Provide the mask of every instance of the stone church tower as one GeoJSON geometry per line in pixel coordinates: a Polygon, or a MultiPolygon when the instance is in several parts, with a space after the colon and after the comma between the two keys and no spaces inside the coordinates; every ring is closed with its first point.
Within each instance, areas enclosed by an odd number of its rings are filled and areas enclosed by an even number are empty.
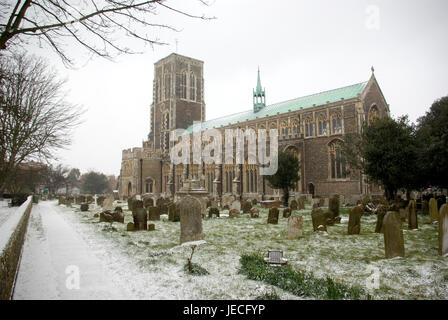
{"type": "Polygon", "coordinates": [[[173,53],[155,63],[153,86],[153,102],[151,106],[150,124],[151,128],[147,139],[153,144],[154,151],[160,149],[163,153],[169,151],[169,134],[171,130],[180,128],[185,129],[194,123],[194,121],[205,121],[205,114],[203,68],[203,62],[198,60],[173,53]]]}

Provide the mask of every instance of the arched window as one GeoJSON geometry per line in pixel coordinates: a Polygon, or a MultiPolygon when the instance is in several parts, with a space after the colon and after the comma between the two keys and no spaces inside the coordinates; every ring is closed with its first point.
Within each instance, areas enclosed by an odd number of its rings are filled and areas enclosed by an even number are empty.
{"type": "Polygon", "coordinates": [[[254,172],[255,188],[255,192],[258,192],[258,180],[257,175],[257,171],[255,168],[254,172]]]}
{"type": "Polygon", "coordinates": [[[246,170],[246,190],[247,192],[251,191],[249,189],[249,172],[250,171],[246,170]]]}
{"type": "Polygon", "coordinates": [[[305,121],[305,137],[309,137],[314,136],[314,126],[313,119],[311,117],[307,117],[305,121]]]}
{"type": "Polygon", "coordinates": [[[339,140],[334,140],[328,145],[329,159],[329,173],[330,179],[344,179],[347,177],[346,168],[346,163],[340,147],[341,141],[339,140]]]}
{"type": "Polygon", "coordinates": [[[320,136],[327,135],[327,132],[328,122],[325,115],[324,114],[320,114],[318,120],[318,135],[320,136]]]}
{"type": "Polygon", "coordinates": [[[189,93],[190,95],[189,99],[193,101],[197,100],[196,99],[196,78],[194,74],[192,73],[190,73],[190,77],[189,81],[190,91],[189,93]]]}
{"type": "Polygon", "coordinates": [[[380,114],[377,106],[375,105],[374,105],[370,108],[368,116],[368,123],[370,124],[376,120],[380,118],[380,114]]]}
{"type": "Polygon", "coordinates": [[[287,136],[288,134],[288,128],[286,122],[282,121],[280,125],[281,129],[281,135],[283,138],[287,136]]]}
{"type": "Polygon", "coordinates": [[[294,121],[292,124],[292,133],[295,137],[296,136],[300,134],[300,128],[298,122],[299,121],[294,121]]]}
{"type": "Polygon", "coordinates": [[[335,134],[341,134],[342,132],[342,118],[340,113],[338,112],[336,112],[332,114],[332,133],[335,134]]]}

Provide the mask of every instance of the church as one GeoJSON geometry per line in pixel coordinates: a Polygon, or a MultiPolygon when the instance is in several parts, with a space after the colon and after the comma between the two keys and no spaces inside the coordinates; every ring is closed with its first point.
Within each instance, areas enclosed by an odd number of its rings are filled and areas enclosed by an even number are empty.
{"type": "MultiPolygon", "coordinates": [[[[204,97],[203,61],[173,53],[154,64],[153,101],[150,107],[150,132],[146,141],[141,146],[123,150],[119,183],[119,195],[123,200],[138,194],[151,197],[155,201],[160,198],[174,197],[181,190],[186,171],[183,164],[173,165],[170,159],[170,150],[173,146],[169,133],[176,129],[184,129],[191,134],[194,122],[200,122],[199,130],[217,129],[223,132],[228,129],[278,130],[278,151],[292,152],[298,157],[300,165],[299,174],[300,178],[291,196],[326,197],[337,194],[347,197],[353,195],[382,194],[381,187],[369,184],[359,171],[349,170],[339,149],[345,134],[360,131],[364,122],[369,122],[376,118],[390,116],[390,110],[372,70],[372,75],[368,81],[267,105],[264,87],[262,88],[259,70],[256,87],[253,91],[253,106],[245,111],[207,121],[204,97]]],[[[220,199],[225,196],[232,195],[241,199],[279,199],[282,195],[280,190],[272,189],[261,174],[257,164],[246,163],[240,164],[191,164],[187,166],[189,175],[202,181],[202,186],[212,199],[220,199]]]]}

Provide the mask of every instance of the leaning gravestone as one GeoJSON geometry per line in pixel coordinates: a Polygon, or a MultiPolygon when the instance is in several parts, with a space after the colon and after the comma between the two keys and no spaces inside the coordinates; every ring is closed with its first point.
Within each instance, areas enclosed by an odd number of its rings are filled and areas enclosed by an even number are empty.
{"type": "Polygon", "coordinates": [[[250,211],[250,214],[251,218],[258,218],[259,216],[259,210],[257,208],[253,207],[250,211]]]}
{"type": "Polygon", "coordinates": [[[148,212],[149,212],[148,216],[148,220],[153,221],[161,220],[160,219],[160,211],[159,207],[149,207],[148,212]]]}
{"type": "Polygon", "coordinates": [[[106,211],[101,212],[99,218],[99,222],[113,222],[114,220],[113,214],[108,210],[106,211]]]}
{"type": "Polygon", "coordinates": [[[229,212],[229,217],[233,218],[235,217],[239,217],[240,215],[240,211],[236,209],[231,209],[229,212]]]}
{"type": "Polygon", "coordinates": [[[377,209],[377,220],[375,230],[376,233],[382,233],[383,231],[383,221],[385,216],[387,212],[387,210],[386,206],[380,204],[377,209]]]}
{"type": "Polygon", "coordinates": [[[278,224],[279,212],[278,208],[273,207],[275,208],[270,208],[269,211],[267,223],[270,224],[278,224]]]}
{"type": "Polygon", "coordinates": [[[177,222],[180,221],[180,210],[176,204],[174,203],[173,203],[169,205],[168,210],[168,220],[173,222],[177,222]]]}
{"type": "Polygon", "coordinates": [[[422,203],[422,215],[425,215],[429,214],[429,204],[427,200],[423,200],[422,203]]]}
{"type": "Polygon", "coordinates": [[[436,199],[432,198],[431,198],[429,202],[429,206],[430,222],[433,223],[436,221],[438,221],[438,214],[437,203],[436,199]]]}
{"type": "Polygon", "coordinates": [[[383,227],[385,250],[385,255],[387,259],[392,258],[399,256],[404,257],[404,243],[402,227],[402,222],[400,217],[399,212],[393,211],[388,211],[384,218],[383,227]]]}
{"type": "Polygon", "coordinates": [[[356,234],[360,234],[361,224],[361,217],[364,211],[362,206],[357,206],[352,208],[351,208],[349,212],[348,233],[350,235],[356,234]]]}
{"type": "Polygon", "coordinates": [[[339,209],[340,205],[339,200],[339,196],[334,196],[329,199],[329,210],[332,214],[334,218],[335,217],[339,216],[339,209]]]}
{"type": "Polygon", "coordinates": [[[298,208],[298,204],[296,200],[294,199],[290,202],[290,206],[291,210],[297,210],[298,208]]]}
{"type": "Polygon", "coordinates": [[[416,205],[415,200],[410,200],[407,208],[408,218],[408,229],[410,230],[414,229],[418,229],[418,220],[417,216],[416,205]]]}
{"type": "Polygon", "coordinates": [[[448,252],[448,206],[447,204],[443,204],[440,209],[439,220],[439,253],[441,256],[445,256],[448,252]]]}
{"type": "Polygon", "coordinates": [[[302,216],[290,216],[288,219],[287,234],[287,238],[291,240],[299,238],[303,236],[303,223],[302,216]]]}
{"type": "Polygon", "coordinates": [[[102,206],[104,210],[111,210],[115,209],[113,207],[114,199],[113,195],[112,195],[108,197],[103,201],[102,206]]]}
{"type": "Polygon", "coordinates": [[[201,202],[197,199],[191,196],[186,195],[179,203],[180,213],[180,224],[181,230],[180,239],[180,243],[201,240],[203,239],[202,226],[202,216],[201,212],[202,208],[201,202]]]}
{"type": "Polygon", "coordinates": [[[284,209],[283,210],[283,218],[289,218],[291,215],[291,210],[290,208],[286,208],[284,209]]]}
{"type": "Polygon", "coordinates": [[[209,210],[209,218],[213,218],[213,216],[220,217],[220,213],[218,208],[214,207],[210,207],[209,210]]]}

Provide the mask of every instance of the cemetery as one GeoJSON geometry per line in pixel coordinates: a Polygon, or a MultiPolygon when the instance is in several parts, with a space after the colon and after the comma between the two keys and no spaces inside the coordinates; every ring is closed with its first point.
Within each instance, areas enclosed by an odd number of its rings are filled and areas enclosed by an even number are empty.
{"type": "Polygon", "coordinates": [[[300,200],[303,210],[280,207],[266,208],[259,204],[252,205],[244,204],[246,214],[237,202],[232,203],[229,209],[223,209],[213,201],[204,214],[199,200],[187,195],[174,204],[168,204],[169,210],[153,217],[157,207],[140,208],[142,200],[113,201],[114,212],[121,210],[125,219],[104,221],[100,218],[104,208],[98,205],[91,205],[88,211],[82,211],[79,205],[68,206],[61,204],[57,208],[61,213],[93,247],[98,249],[102,259],[124,286],[131,287],[137,298],[184,299],[253,299],[260,298],[293,299],[448,299],[447,228],[447,205],[443,204],[437,211],[437,204],[428,206],[435,212],[422,214],[422,209],[417,210],[413,200],[404,210],[408,213],[403,218],[396,203],[389,207],[398,211],[384,211],[386,206],[375,201],[353,206],[335,204],[333,200],[325,201],[329,206],[312,207],[312,203],[300,200]],[[273,266],[267,263],[269,250],[280,252],[283,263],[273,266]],[[284,285],[288,275],[295,279],[296,286],[284,285]],[[187,265],[190,261],[198,272],[189,272],[187,265]],[[128,228],[136,223],[144,224],[137,228],[128,228]],[[377,207],[375,214],[366,208],[377,207]],[[128,207],[129,202],[138,216],[128,207]],[[174,215],[180,215],[180,219],[173,219],[174,215]]]}

